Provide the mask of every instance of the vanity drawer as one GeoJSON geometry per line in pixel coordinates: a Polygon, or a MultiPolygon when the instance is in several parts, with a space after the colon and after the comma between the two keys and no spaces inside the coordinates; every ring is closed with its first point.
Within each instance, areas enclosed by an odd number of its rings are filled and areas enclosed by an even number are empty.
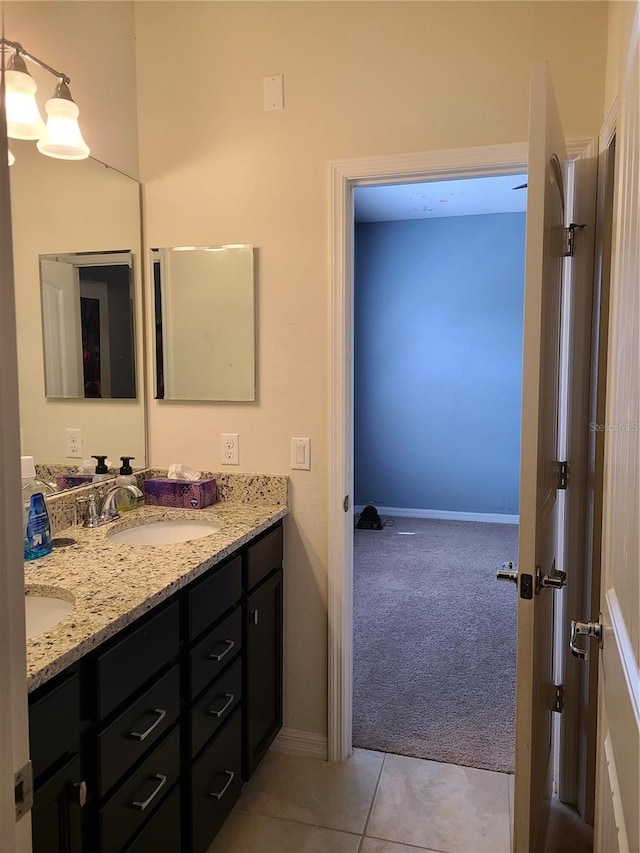
{"type": "Polygon", "coordinates": [[[238,798],[243,784],[241,776],[241,712],[239,707],[220,734],[192,767],[191,776],[191,842],[190,853],[204,853],[238,798]]]}
{"type": "Polygon", "coordinates": [[[205,744],[231,715],[240,701],[242,685],[242,673],[241,662],[239,658],[214,684],[204,695],[191,711],[191,757],[193,758],[205,744]]]}
{"type": "Polygon", "coordinates": [[[177,663],[172,669],[121,715],[98,737],[98,749],[100,796],[104,795],[119,778],[156,742],[166,733],[178,716],[180,699],[180,688],[179,669],[177,663]]]}
{"type": "Polygon", "coordinates": [[[103,654],[98,656],[96,663],[97,710],[99,719],[103,718],[177,655],[179,643],[179,616],[178,601],[155,616],[103,654]]]}
{"type": "Polygon", "coordinates": [[[241,608],[238,607],[193,648],[190,654],[190,699],[194,699],[213,679],[217,677],[238,653],[241,649],[242,641],[242,627],[241,608]]]}
{"type": "Polygon", "coordinates": [[[248,548],[247,555],[247,590],[250,590],[272,571],[282,566],[283,554],[283,530],[280,524],[279,526],[256,543],[248,548]]]}
{"type": "Polygon", "coordinates": [[[31,704],[29,710],[30,755],[33,767],[33,775],[35,779],[65,755],[70,755],[78,751],[80,734],[80,701],[79,678],[77,672],[62,680],[56,687],[46,688],[46,692],[31,704]]]}
{"type": "Polygon", "coordinates": [[[100,850],[104,853],[117,853],[143,824],[164,798],[179,777],[179,729],[178,727],[156,748],[141,766],[116,792],[99,813],[100,850]]]}
{"type": "Polygon", "coordinates": [[[126,847],[126,853],[180,853],[181,847],[180,798],[180,790],[177,786],[173,792],[143,830],[130,845],[126,847]]]}
{"type": "Polygon", "coordinates": [[[209,627],[226,611],[240,600],[242,589],[241,557],[239,556],[219,568],[210,576],[189,591],[189,639],[192,640],[209,627]]]}

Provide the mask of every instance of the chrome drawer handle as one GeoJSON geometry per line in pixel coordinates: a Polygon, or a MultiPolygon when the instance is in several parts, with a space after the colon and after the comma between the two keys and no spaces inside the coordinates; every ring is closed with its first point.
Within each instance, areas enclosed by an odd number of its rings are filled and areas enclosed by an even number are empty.
{"type": "Polygon", "coordinates": [[[227,647],[223,652],[218,655],[212,652],[208,656],[209,659],[214,660],[218,662],[222,660],[235,646],[235,641],[227,639],[228,640],[220,641],[226,643],[227,647]]]}
{"type": "Polygon", "coordinates": [[[211,709],[206,712],[210,716],[214,716],[220,718],[227,710],[231,706],[235,699],[235,695],[231,693],[226,693],[222,695],[227,698],[227,701],[224,705],[220,710],[215,710],[211,709]]]}
{"type": "Polygon", "coordinates": [[[235,776],[235,772],[227,770],[222,772],[227,775],[228,779],[225,784],[221,791],[217,792],[211,792],[206,796],[220,800],[224,795],[228,789],[232,782],[235,776]]]}
{"type": "Polygon", "coordinates": [[[138,732],[134,731],[129,733],[128,738],[143,742],[153,730],[164,720],[167,715],[167,710],[157,708],[152,712],[158,715],[157,718],[145,732],[138,732]]]}
{"type": "Polygon", "coordinates": [[[131,807],[142,811],[146,809],[155,798],[166,783],[167,781],[167,776],[157,772],[151,779],[158,780],[159,783],[150,796],[144,802],[135,801],[129,804],[131,807]]]}

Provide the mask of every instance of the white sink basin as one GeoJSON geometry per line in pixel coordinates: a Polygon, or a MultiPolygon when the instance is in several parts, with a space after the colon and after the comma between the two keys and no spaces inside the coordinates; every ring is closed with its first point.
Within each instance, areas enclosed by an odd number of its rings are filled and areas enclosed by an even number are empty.
{"type": "Polygon", "coordinates": [[[28,594],[25,598],[26,632],[27,639],[35,636],[52,627],[60,621],[74,609],[74,604],[70,601],[46,595],[28,594]]]}
{"type": "Polygon", "coordinates": [[[135,545],[156,545],[175,544],[195,540],[212,534],[221,530],[221,524],[210,520],[172,519],[166,519],[160,521],[144,523],[137,526],[123,529],[115,529],[108,532],[107,536],[113,543],[135,545]]]}

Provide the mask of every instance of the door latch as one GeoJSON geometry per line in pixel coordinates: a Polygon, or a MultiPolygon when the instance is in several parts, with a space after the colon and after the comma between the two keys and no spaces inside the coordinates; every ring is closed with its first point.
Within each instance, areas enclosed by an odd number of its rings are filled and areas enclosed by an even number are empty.
{"type": "Polygon", "coordinates": [[[575,642],[578,635],[583,635],[597,640],[599,649],[603,646],[603,627],[600,621],[596,622],[583,622],[572,620],[571,624],[570,639],[569,644],[572,655],[577,658],[584,661],[588,660],[589,654],[588,650],[576,646],[575,642]]]}
{"type": "Polygon", "coordinates": [[[31,760],[29,761],[19,770],[14,773],[15,818],[16,822],[32,809],[33,805],[33,772],[31,760]]]}

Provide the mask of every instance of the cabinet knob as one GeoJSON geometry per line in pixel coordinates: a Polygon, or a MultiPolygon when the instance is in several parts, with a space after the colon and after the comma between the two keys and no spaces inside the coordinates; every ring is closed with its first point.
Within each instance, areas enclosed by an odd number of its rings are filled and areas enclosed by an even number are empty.
{"type": "Polygon", "coordinates": [[[259,620],[259,612],[257,609],[255,610],[250,611],[250,621],[255,625],[257,625],[259,620]]]}

